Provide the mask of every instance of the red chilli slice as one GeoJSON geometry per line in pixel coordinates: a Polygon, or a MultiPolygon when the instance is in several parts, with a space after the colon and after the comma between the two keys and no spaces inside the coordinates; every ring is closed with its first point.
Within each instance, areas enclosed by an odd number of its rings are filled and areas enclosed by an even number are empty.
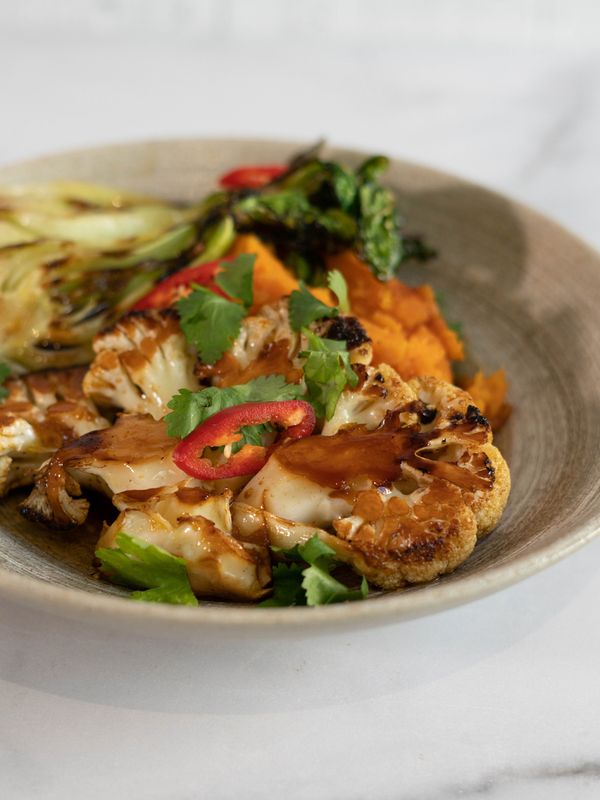
{"type": "Polygon", "coordinates": [[[285,172],[287,167],[280,165],[247,165],[235,169],[221,176],[219,182],[221,187],[228,190],[245,189],[257,189],[262,187],[285,172]]]}
{"type": "Polygon", "coordinates": [[[315,413],[310,403],[300,400],[265,402],[247,402],[221,411],[210,417],[177,445],[173,453],[173,460],[180,469],[198,479],[213,480],[257,474],[267,461],[268,453],[266,446],[245,445],[223,464],[216,466],[203,456],[205,448],[222,446],[235,443],[241,439],[240,429],[245,426],[269,423],[281,426],[285,429],[284,439],[299,439],[310,435],[313,431],[316,423],[315,413]]]}
{"type": "Polygon", "coordinates": [[[134,305],[132,310],[137,311],[166,308],[172,305],[179,299],[189,293],[191,284],[196,284],[204,286],[222,297],[228,298],[214,280],[220,264],[229,259],[221,259],[197,265],[191,265],[176,272],[162,280],[149,292],[134,305]]]}

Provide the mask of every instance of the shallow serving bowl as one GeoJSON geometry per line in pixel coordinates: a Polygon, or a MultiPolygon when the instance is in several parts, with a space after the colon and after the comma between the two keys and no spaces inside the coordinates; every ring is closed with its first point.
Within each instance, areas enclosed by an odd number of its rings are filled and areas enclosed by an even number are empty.
{"type": "MultiPolygon", "coordinates": [[[[160,633],[190,632],[192,627],[258,634],[325,630],[340,626],[373,624],[426,614],[493,592],[544,568],[588,541],[600,528],[600,504],[597,498],[600,481],[600,256],[556,224],[514,202],[463,180],[408,163],[395,160],[386,178],[397,194],[409,231],[424,234],[440,256],[425,266],[405,267],[402,277],[410,282],[430,282],[441,296],[448,319],[461,321],[472,361],[490,371],[503,366],[507,371],[514,414],[496,440],[512,467],[513,487],[510,502],[499,527],[479,544],[464,566],[434,583],[353,603],[317,608],[266,609],[220,603],[201,603],[200,609],[131,602],[119,588],[100,582],[93,574],[92,555],[97,533],[91,530],[61,536],[25,522],[16,511],[18,497],[0,503],[0,595],[68,616],[160,633]]],[[[30,182],[57,179],[84,179],[187,202],[197,198],[211,188],[217,175],[237,164],[283,160],[298,149],[298,143],[238,140],[175,140],[110,146],[47,157],[0,169],[0,182],[30,182]]],[[[363,157],[361,153],[332,149],[327,154],[353,164],[363,157]]]]}

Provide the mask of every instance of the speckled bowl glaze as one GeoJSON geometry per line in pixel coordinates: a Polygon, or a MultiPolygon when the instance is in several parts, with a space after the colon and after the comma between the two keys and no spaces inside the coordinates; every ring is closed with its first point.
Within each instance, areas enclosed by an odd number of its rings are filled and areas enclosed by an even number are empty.
{"type": "MultiPolygon", "coordinates": [[[[409,282],[430,282],[443,298],[447,317],[462,322],[472,361],[490,371],[504,366],[509,376],[514,414],[496,440],[510,464],[514,488],[501,524],[457,571],[430,584],[371,598],[363,602],[316,608],[267,609],[220,603],[203,603],[197,608],[138,603],[128,600],[120,590],[95,579],[91,559],[98,528],[60,535],[28,523],[17,513],[17,496],[0,503],[0,594],[17,601],[92,622],[168,636],[189,635],[192,628],[235,635],[293,635],[394,621],[434,612],[501,589],[557,561],[590,540],[600,529],[600,424],[600,256],[561,227],[527,208],[476,185],[414,164],[394,161],[386,179],[394,187],[409,230],[425,234],[440,256],[425,266],[407,267],[402,277],[409,282]]],[[[124,144],[55,155],[0,169],[1,183],[72,179],[91,180],[182,201],[193,200],[208,190],[221,172],[239,163],[277,162],[302,147],[296,143],[238,140],[175,140],[124,144]]],[[[332,148],[328,154],[352,165],[364,157],[360,153],[332,148]]]]}

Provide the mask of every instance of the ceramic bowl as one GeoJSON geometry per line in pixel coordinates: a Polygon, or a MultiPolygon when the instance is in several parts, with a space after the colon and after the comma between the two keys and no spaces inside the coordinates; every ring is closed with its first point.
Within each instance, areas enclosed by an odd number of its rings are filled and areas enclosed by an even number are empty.
{"type": "MultiPolygon", "coordinates": [[[[75,534],[52,533],[26,522],[17,512],[17,496],[0,503],[0,592],[13,600],[82,619],[172,635],[203,628],[250,635],[313,632],[394,621],[438,611],[500,589],[557,561],[588,541],[600,529],[600,458],[600,256],[557,224],[511,200],[453,176],[395,160],[385,178],[395,191],[409,231],[423,233],[440,255],[435,261],[406,268],[402,277],[411,282],[430,282],[443,299],[446,317],[461,322],[472,361],[489,372],[503,366],[508,375],[514,413],[496,440],[510,464],[514,489],[499,527],[478,545],[470,558],[455,572],[432,583],[354,603],[317,608],[266,609],[221,603],[204,603],[198,608],[139,603],[127,599],[121,590],[95,578],[91,558],[97,531],[88,528],[75,534]]],[[[0,169],[0,183],[65,179],[90,180],[182,201],[192,201],[208,191],[219,174],[240,163],[278,162],[299,149],[298,143],[238,140],[175,140],[117,145],[55,155],[0,169]]],[[[355,165],[365,154],[330,148],[328,155],[355,165]]]]}

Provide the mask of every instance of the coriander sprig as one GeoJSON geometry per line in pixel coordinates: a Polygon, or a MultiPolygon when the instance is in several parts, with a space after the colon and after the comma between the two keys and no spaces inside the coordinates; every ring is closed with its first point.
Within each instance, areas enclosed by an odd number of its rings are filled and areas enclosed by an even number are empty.
{"type": "Polygon", "coordinates": [[[213,364],[229,349],[240,332],[242,321],[253,302],[253,275],[255,255],[244,254],[229,262],[222,262],[220,271],[215,278],[216,284],[234,300],[230,300],[220,296],[205,287],[195,285],[191,293],[177,302],[176,307],[179,314],[182,331],[190,343],[194,346],[204,363],[213,364]]]}
{"type": "Polygon", "coordinates": [[[259,604],[264,607],[302,605],[315,606],[347,601],[361,600],[367,597],[369,586],[364,576],[358,589],[350,588],[336,578],[331,573],[340,562],[334,549],[324,542],[315,534],[306,542],[288,550],[271,548],[279,555],[289,560],[273,566],[273,596],[259,604]]]}
{"type": "Polygon", "coordinates": [[[306,328],[301,331],[307,340],[307,349],[299,354],[304,360],[304,377],[307,389],[307,398],[313,406],[318,417],[327,419],[331,419],[335,411],[340,395],[346,387],[355,388],[358,383],[358,376],[351,366],[349,354],[346,348],[346,342],[328,339],[319,337],[306,328]]]}

